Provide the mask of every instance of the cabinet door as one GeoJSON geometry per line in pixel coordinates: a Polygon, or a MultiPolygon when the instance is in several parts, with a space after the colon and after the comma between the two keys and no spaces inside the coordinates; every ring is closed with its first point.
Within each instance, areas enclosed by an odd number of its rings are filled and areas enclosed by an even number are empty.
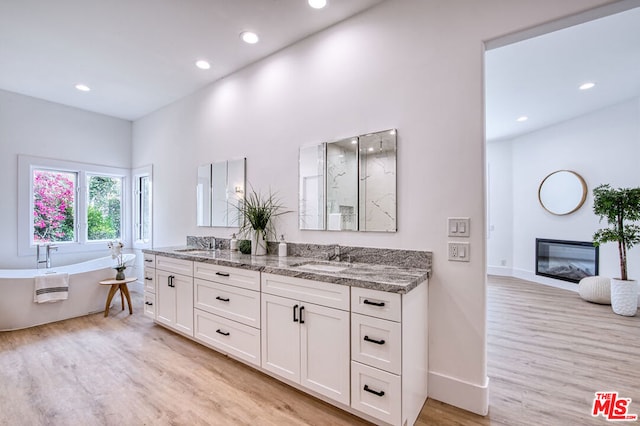
{"type": "Polygon", "coordinates": [[[350,327],[349,312],[303,302],[300,313],[300,329],[301,377],[300,384],[316,392],[346,405],[350,405],[350,327]]]}
{"type": "Polygon", "coordinates": [[[176,292],[175,287],[171,287],[169,278],[172,274],[168,272],[157,270],[156,273],[156,320],[160,323],[173,327],[176,321],[176,292]]]}
{"type": "Polygon", "coordinates": [[[175,301],[176,305],[175,312],[175,321],[174,328],[179,331],[192,337],[193,337],[193,277],[174,274],[173,282],[175,293],[175,301]]]}
{"type": "Polygon", "coordinates": [[[262,368],[296,383],[300,383],[300,345],[299,302],[285,298],[271,295],[263,294],[262,299],[262,357],[262,368]],[[298,321],[294,323],[294,312],[298,321]]]}

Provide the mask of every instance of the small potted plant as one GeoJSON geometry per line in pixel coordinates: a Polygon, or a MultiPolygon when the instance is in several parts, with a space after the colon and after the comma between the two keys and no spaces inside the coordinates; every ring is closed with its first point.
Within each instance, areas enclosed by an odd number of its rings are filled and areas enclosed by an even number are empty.
{"type": "Polygon", "coordinates": [[[117,266],[113,267],[117,271],[115,279],[118,280],[124,280],[126,267],[125,262],[123,256],[122,249],[124,248],[124,244],[120,241],[115,240],[108,243],[108,247],[110,250],[112,258],[117,260],[117,266]]]}
{"type": "Polygon", "coordinates": [[[274,194],[269,191],[269,194],[265,196],[258,192],[251,186],[250,189],[242,201],[238,204],[237,208],[240,214],[245,218],[240,220],[241,224],[239,228],[240,234],[251,237],[251,254],[259,256],[267,254],[267,238],[276,236],[273,219],[284,214],[289,213],[274,194]]]}
{"type": "Polygon", "coordinates": [[[640,242],[640,227],[634,223],[640,220],[640,188],[622,188],[614,189],[607,184],[603,184],[593,189],[594,201],[593,211],[601,220],[606,219],[610,227],[597,230],[593,237],[594,246],[598,246],[603,243],[612,242],[617,243],[619,252],[620,278],[611,278],[611,300],[613,312],[620,315],[631,316],[636,315],[638,300],[638,285],[636,280],[629,280],[627,272],[627,251],[640,242]]]}

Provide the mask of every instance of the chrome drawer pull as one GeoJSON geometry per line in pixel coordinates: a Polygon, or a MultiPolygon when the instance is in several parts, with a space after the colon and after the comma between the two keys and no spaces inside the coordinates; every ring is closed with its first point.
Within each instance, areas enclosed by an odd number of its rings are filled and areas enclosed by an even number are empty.
{"type": "Polygon", "coordinates": [[[385,340],[378,340],[372,339],[367,336],[364,336],[364,340],[366,341],[380,345],[381,345],[385,344],[385,340]]]}
{"type": "Polygon", "coordinates": [[[218,329],[217,328],[216,333],[226,336],[228,336],[231,334],[228,332],[224,332],[220,330],[222,329],[218,329]]]}
{"type": "Polygon", "coordinates": [[[368,385],[365,385],[363,390],[378,396],[381,397],[385,395],[385,392],[383,391],[376,391],[369,388],[368,385]]]}
{"type": "Polygon", "coordinates": [[[362,302],[365,304],[374,306],[383,307],[385,306],[385,303],[383,302],[374,302],[370,301],[367,299],[366,299],[362,302]]]}

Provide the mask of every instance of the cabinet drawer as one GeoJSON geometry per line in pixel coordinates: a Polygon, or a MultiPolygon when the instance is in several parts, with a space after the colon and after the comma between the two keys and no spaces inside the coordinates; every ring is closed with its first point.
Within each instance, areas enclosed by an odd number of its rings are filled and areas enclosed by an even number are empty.
{"type": "Polygon", "coordinates": [[[155,268],[145,267],[144,272],[144,291],[147,292],[156,293],[155,268]]]}
{"type": "Polygon", "coordinates": [[[195,278],[194,281],[194,307],[256,328],[260,328],[260,293],[258,292],[232,286],[195,278]]]}
{"type": "Polygon", "coordinates": [[[193,276],[193,262],[188,260],[178,259],[161,256],[156,256],[155,263],[156,269],[188,276],[193,276]]]}
{"type": "Polygon", "coordinates": [[[194,309],[195,329],[195,338],[209,346],[252,364],[258,366],[260,365],[260,330],[202,311],[199,309],[194,309]]]}
{"type": "Polygon", "coordinates": [[[351,311],[365,315],[376,317],[393,321],[401,322],[401,295],[396,293],[391,293],[382,291],[353,287],[351,301],[351,311]]]}
{"type": "Polygon", "coordinates": [[[155,295],[156,294],[145,291],[144,296],[144,315],[153,319],[155,319],[155,295]]]}
{"type": "Polygon", "coordinates": [[[149,254],[145,253],[143,254],[144,260],[144,266],[147,267],[155,268],[156,260],[155,262],[156,256],[153,254],[149,254]]]}
{"type": "Polygon", "coordinates": [[[351,356],[352,360],[396,374],[401,374],[401,324],[396,322],[366,316],[354,313],[352,313],[351,322],[351,356]]]}
{"type": "Polygon", "coordinates": [[[310,280],[272,274],[263,273],[261,277],[262,292],[297,300],[348,311],[349,309],[350,287],[341,285],[310,280]]]}
{"type": "Polygon", "coordinates": [[[375,368],[363,365],[357,362],[352,362],[351,369],[351,407],[385,422],[396,425],[401,425],[401,377],[375,368]]]}
{"type": "Polygon", "coordinates": [[[194,277],[206,280],[213,281],[224,284],[231,285],[256,291],[260,291],[260,272],[238,268],[228,267],[206,263],[198,262],[194,262],[194,268],[193,273],[194,277]]]}

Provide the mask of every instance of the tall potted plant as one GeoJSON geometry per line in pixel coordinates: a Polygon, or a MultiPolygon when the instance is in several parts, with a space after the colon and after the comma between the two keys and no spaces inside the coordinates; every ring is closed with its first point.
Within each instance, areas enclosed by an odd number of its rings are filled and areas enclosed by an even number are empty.
{"type": "Polygon", "coordinates": [[[276,238],[276,234],[273,222],[273,219],[279,216],[291,212],[286,210],[277,197],[270,190],[267,196],[257,192],[252,186],[242,201],[238,204],[237,208],[240,214],[244,219],[240,218],[240,233],[251,238],[251,255],[265,255],[267,251],[267,239],[270,237],[276,238]]]}
{"type": "Polygon", "coordinates": [[[619,315],[632,316],[636,314],[638,301],[638,284],[636,280],[629,280],[627,272],[627,251],[640,242],[640,227],[634,223],[640,220],[640,188],[621,188],[615,189],[606,183],[593,189],[594,201],[593,211],[601,220],[606,219],[609,225],[607,228],[599,229],[593,236],[594,245],[598,246],[603,243],[612,242],[617,243],[619,252],[620,278],[611,278],[611,297],[613,311],[619,315]]]}

